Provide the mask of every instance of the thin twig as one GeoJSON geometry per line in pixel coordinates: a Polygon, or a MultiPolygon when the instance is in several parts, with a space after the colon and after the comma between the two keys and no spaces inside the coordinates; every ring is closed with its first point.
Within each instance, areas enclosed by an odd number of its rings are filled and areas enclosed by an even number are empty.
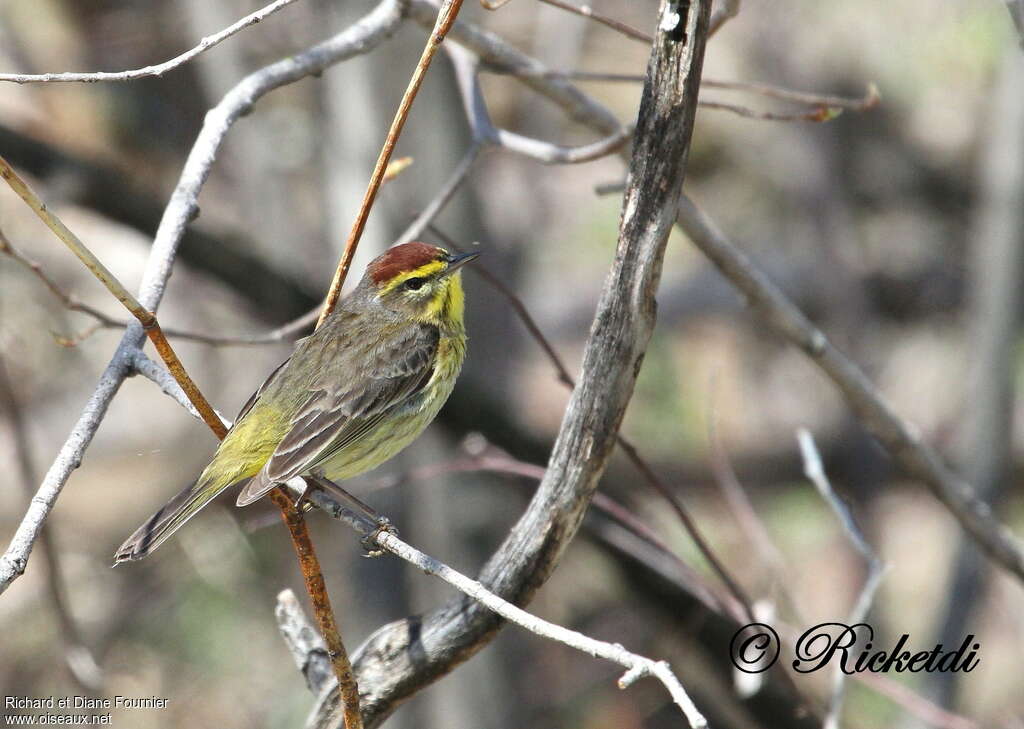
{"type": "Polygon", "coordinates": [[[618,681],[619,688],[625,689],[644,676],[654,676],[664,685],[692,727],[706,727],[707,722],[692,702],[666,662],[652,660],[628,651],[620,645],[607,643],[543,620],[513,605],[487,589],[481,583],[466,576],[404,542],[392,532],[381,530],[374,524],[333,499],[330,494],[318,489],[307,495],[310,501],[333,518],[346,522],[365,539],[415,566],[427,574],[436,576],[501,617],[541,637],[561,643],[592,656],[610,661],[628,669],[618,681]]]}
{"type": "Polygon", "coordinates": [[[701,82],[703,87],[744,92],[814,107],[834,107],[859,112],[871,109],[880,103],[881,97],[877,84],[869,83],[863,96],[858,98],[798,91],[774,85],[746,82],[724,81],[706,79],[701,82]]]}
{"type": "Polygon", "coordinates": [[[319,305],[297,318],[279,327],[263,333],[232,335],[214,335],[171,328],[166,328],[163,332],[170,338],[174,338],[193,341],[214,346],[253,346],[278,343],[294,339],[297,334],[315,324],[320,311],[319,305]]]}
{"type": "Polygon", "coordinates": [[[768,121],[805,121],[821,123],[832,121],[843,112],[839,107],[821,107],[808,112],[771,112],[752,109],[744,106],[714,101],[702,100],[699,105],[701,108],[713,110],[727,111],[749,119],[768,121]]]}
{"type": "Polygon", "coordinates": [[[679,209],[678,224],[688,237],[736,288],[745,295],[750,305],[774,331],[807,355],[838,387],[861,422],[880,442],[905,472],[922,480],[991,558],[1018,578],[1024,580],[1024,548],[1016,536],[993,517],[990,507],[976,497],[970,485],[946,466],[938,454],[923,440],[913,427],[898,416],[859,367],[838,350],[818,328],[741,252],[729,241],[708,216],[684,195],[679,209]]]}
{"type": "Polygon", "coordinates": [[[562,0],[540,0],[541,2],[584,17],[606,26],[632,39],[648,44],[653,43],[653,37],[627,24],[597,12],[589,5],[577,6],[562,0]]]}
{"type": "Polygon", "coordinates": [[[117,72],[67,72],[61,73],[27,74],[0,73],[0,81],[20,83],[73,82],[90,83],[108,81],[120,82],[155,76],[159,77],[167,72],[184,64],[230,37],[250,26],[260,22],[296,0],[274,0],[276,1],[241,19],[232,25],[213,35],[202,38],[199,44],[184,53],[162,63],[137,69],[117,72]]]}
{"type": "Polygon", "coordinates": [[[127,320],[119,320],[79,301],[63,290],[44,270],[41,264],[30,258],[12,244],[1,229],[0,231],[0,251],[8,256],[32,272],[57,299],[69,310],[88,314],[97,320],[100,324],[124,328],[127,324],[127,320]]]}
{"type": "Polygon", "coordinates": [[[377,193],[381,185],[390,159],[411,107],[433,58],[455,20],[464,0],[444,0],[433,26],[432,30],[395,115],[380,153],[354,223],[347,240],[324,304],[317,326],[319,327],[334,309],[340,296],[343,285],[377,193]]]}
{"type": "Polygon", "coordinates": [[[457,44],[452,44],[447,47],[473,139],[475,144],[489,144],[539,161],[545,164],[573,164],[587,162],[610,154],[621,148],[632,133],[632,127],[619,126],[606,137],[595,142],[575,147],[561,146],[496,127],[491,120],[479,82],[480,57],[475,53],[457,44]]]}
{"type": "MultiPolygon", "coordinates": [[[[863,622],[869,611],[876,591],[885,572],[885,568],[861,532],[847,506],[835,492],[828,479],[813,437],[807,429],[801,428],[796,434],[804,466],[804,474],[815,486],[819,494],[828,505],[841,523],[844,533],[868,565],[868,574],[854,607],[847,620],[847,624],[854,625],[863,622]]],[[[829,707],[823,722],[823,729],[838,729],[846,687],[846,674],[838,664],[833,673],[829,707]]]]}
{"type": "Polygon", "coordinates": [[[577,164],[595,160],[617,151],[627,142],[632,133],[632,126],[624,126],[612,134],[593,143],[574,147],[565,147],[499,128],[495,130],[494,144],[507,150],[539,161],[545,164],[577,164]]]}
{"type": "MultiPolygon", "coordinates": [[[[702,79],[702,87],[743,92],[817,108],[830,107],[860,112],[875,108],[881,101],[881,95],[876,84],[870,83],[862,97],[849,97],[800,91],[774,85],[749,82],[723,81],[710,78],[702,79]]],[[[509,75],[520,78],[567,79],[580,81],[642,83],[646,76],[638,74],[568,70],[544,70],[512,68],[491,62],[483,62],[482,70],[498,74],[509,75]]],[[[730,105],[701,101],[700,105],[728,108],[730,105]]]]}

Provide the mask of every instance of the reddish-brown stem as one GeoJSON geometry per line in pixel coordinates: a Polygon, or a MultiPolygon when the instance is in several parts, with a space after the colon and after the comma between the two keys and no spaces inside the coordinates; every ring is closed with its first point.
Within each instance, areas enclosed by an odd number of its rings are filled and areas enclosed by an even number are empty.
{"type": "Polygon", "coordinates": [[[289,531],[320,632],[324,639],[339,686],[343,707],[345,729],[362,729],[358,685],[333,612],[320,565],[303,516],[283,489],[277,488],[270,492],[270,499],[280,508],[283,519],[289,531]]]}
{"type": "Polygon", "coordinates": [[[384,179],[389,161],[429,65],[455,20],[464,0],[446,0],[440,9],[436,21],[395,115],[380,153],[356,218],[347,240],[317,324],[318,328],[335,307],[377,193],[384,179]]]}

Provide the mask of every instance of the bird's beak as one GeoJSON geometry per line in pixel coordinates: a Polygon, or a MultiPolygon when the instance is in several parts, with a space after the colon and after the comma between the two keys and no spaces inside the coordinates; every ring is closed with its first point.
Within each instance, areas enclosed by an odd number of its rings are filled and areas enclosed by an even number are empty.
{"type": "Polygon", "coordinates": [[[441,278],[447,277],[457,271],[466,264],[479,257],[480,252],[471,252],[451,256],[448,260],[448,265],[444,272],[441,274],[441,278]]]}

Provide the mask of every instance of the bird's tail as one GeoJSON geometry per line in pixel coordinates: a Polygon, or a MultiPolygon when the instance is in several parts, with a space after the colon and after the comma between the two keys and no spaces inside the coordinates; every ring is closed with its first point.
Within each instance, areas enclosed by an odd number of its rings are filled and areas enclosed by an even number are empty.
{"type": "Polygon", "coordinates": [[[200,479],[176,495],[134,532],[121,546],[115,554],[115,565],[122,562],[140,560],[147,556],[171,536],[193,516],[230,485],[237,484],[235,480],[210,479],[204,474],[200,479]]]}

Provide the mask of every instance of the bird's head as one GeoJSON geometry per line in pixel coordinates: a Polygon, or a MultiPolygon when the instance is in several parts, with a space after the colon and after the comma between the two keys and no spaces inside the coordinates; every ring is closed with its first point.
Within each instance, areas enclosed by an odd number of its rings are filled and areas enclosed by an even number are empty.
{"type": "Polygon", "coordinates": [[[362,283],[385,308],[421,321],[442,324],[461,323],[463,314],[463,293],[459,268],[477,257],[478,253],[452,254],[442,248],[420,242],[412,242],[393,247],[372,261],[368,266],[362,283]]]}

